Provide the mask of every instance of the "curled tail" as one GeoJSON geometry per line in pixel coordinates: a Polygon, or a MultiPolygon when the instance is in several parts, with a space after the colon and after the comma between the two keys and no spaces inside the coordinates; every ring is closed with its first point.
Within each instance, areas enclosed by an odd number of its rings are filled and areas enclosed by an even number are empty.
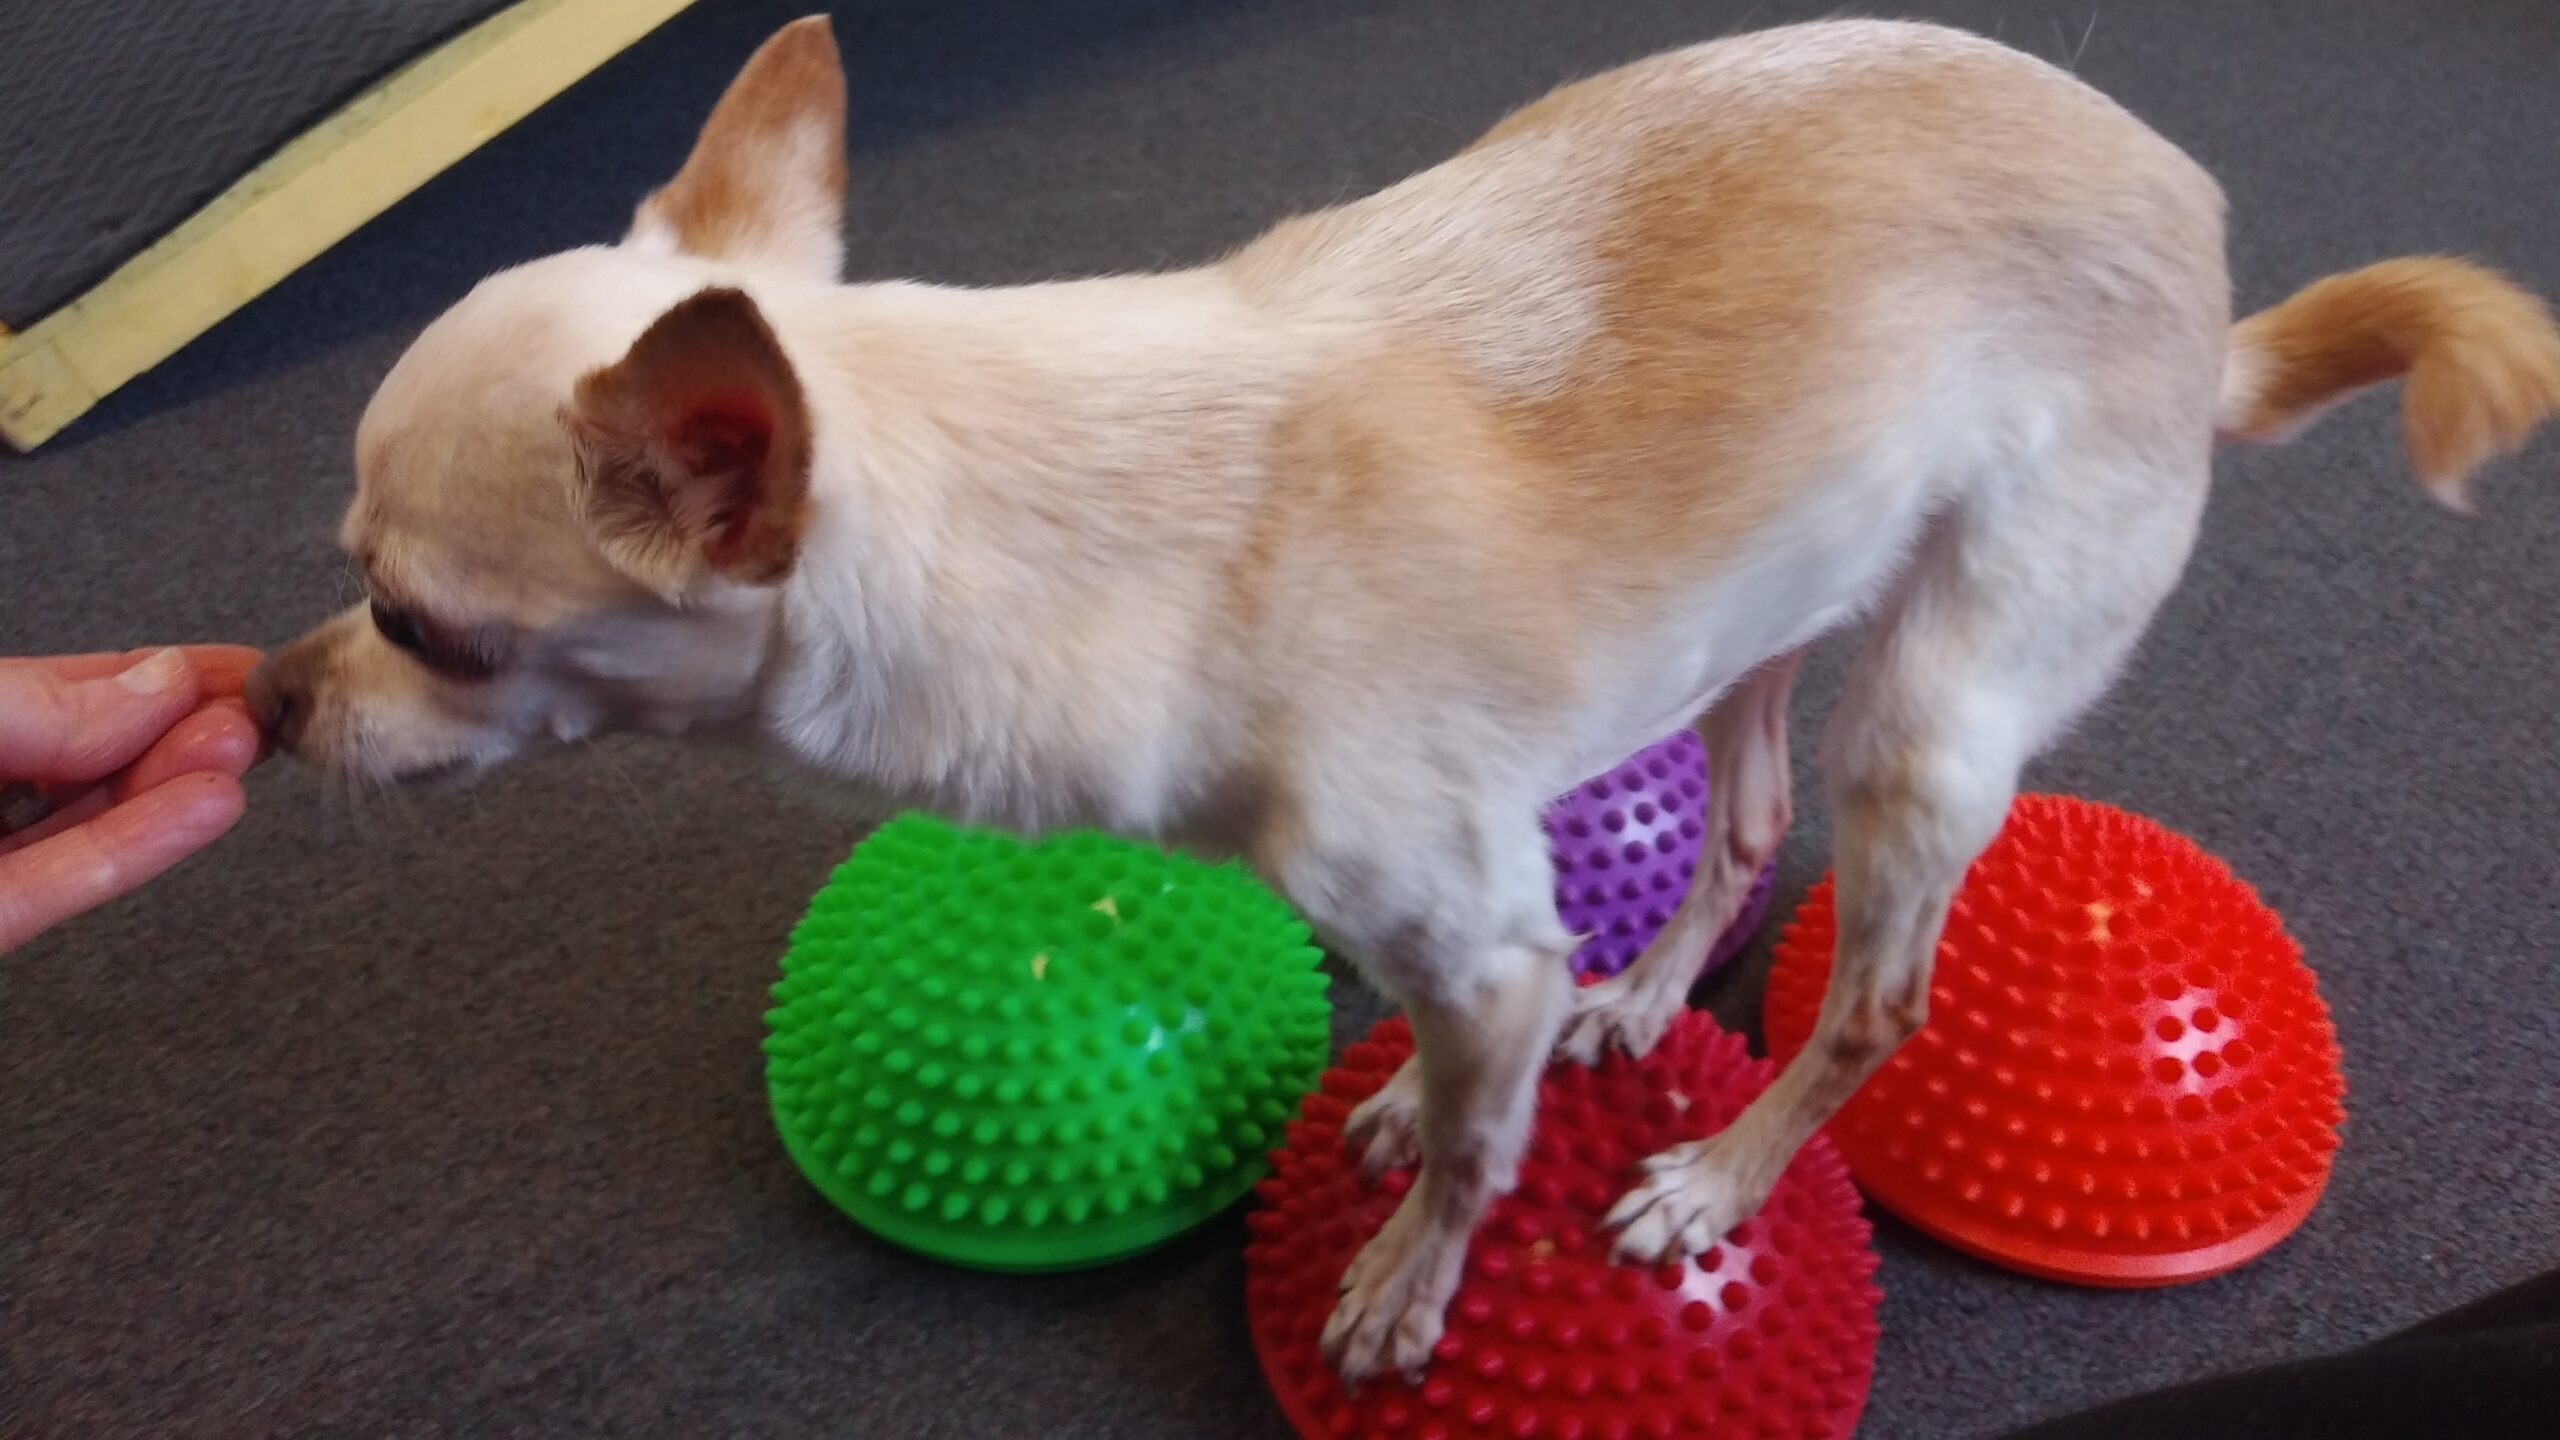
{"type": "Polygon", "coordinates": [[[2560,331],[2541,302],[2491,270],[2451,258],[2415,257],[2390,260],[2318,280],[2292,297],[2237,324],[2231,335],[2217,419],[2223,434],[2258,441],[2283,440],[2356,389],[2405,375],[2402,430],[2411,462],[2421,482],[2448,506],[2467,511],[2466,478],[2479,462],[2519,447],[2540,423],[2560,409],[2560,331]]]}

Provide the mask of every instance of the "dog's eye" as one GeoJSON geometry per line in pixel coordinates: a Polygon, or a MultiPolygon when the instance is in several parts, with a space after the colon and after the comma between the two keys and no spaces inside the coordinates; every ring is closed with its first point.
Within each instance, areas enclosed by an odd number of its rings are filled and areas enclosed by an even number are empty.
{"type": "Polygon", "coordinates": [[[415,617],[376,598],[370,602],[371,617],[377,629],[386,641],[395,647],[421,659],[426,659],[425,639],[415,617]]]}
{"type": "Polygon", "coordinates": [[[374,597],[369,606],[372,621],[386,642],[440,673],[457,679],[474,680],[487,678],[497,670],[497,645],[484,633],[460,641],[412,613],[374,597]]]}

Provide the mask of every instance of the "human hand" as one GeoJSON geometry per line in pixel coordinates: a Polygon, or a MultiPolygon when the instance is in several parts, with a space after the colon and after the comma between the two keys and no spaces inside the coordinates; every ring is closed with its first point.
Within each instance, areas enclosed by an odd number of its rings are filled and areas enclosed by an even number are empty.
{"type": "Polygon", "coordinates": [[[161,873],[229,830],[246,806],[239,779],[262,755],[261,737],[239,695],[259,652],[240,646],[203,645],[169,649],[0,661],[0,953],[66,919],[111,900],[161,873]],[[20,809],[35,814],[12,827],[20,809]]]}

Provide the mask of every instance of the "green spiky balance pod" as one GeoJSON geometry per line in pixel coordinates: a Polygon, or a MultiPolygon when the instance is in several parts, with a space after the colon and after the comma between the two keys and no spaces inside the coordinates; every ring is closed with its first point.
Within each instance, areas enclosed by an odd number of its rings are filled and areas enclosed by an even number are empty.
{"type": "Polygon", "coordinates": [[[907,814],[876,830],[831,877],[792,936],[767,1018],[768,1088],[784,1144],[812,1183],[855,1220],[888,1240],[946,1261],[995,1270],[1057,1270],[1100,1264],[1163,1244],[1246,1193],[1328,1056],[1326,983],[1305,924],[1239,865],[1215,866],[1087,831],[1032,842],[907,814]]]}

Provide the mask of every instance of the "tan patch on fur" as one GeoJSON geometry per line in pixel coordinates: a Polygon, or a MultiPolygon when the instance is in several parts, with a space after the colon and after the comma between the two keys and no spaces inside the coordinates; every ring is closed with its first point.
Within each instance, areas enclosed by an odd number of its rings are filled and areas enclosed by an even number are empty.
{"type": "Polygon", "coordinates": [[[772,584],[790,573],[809,519],[810,431],[803,391],[777,341],[752,301],[735,289],[714,288],[687,298],[650,325],[622,360],[581,378],[566,416],[576,437],[587,518],[599,545],[625,572],[664,595],[680,595],[699,566],[745,584],[772,584]]]}
{"type": "Polygon", "coordinates": [[[1769,519],[1807,470],[1802,453],[1821,443],[1823,428],[1807,424],[1809,391],[1821,388],[1817,367],[1846,340],[1841,303],[1857,299],[1820,224],[1786,234],[1806,206],[1784,204],[1793,184],[1767,164],[1734,158],[1711,130],[1682,128],[1651,138],[1599,243],[1601,327],[1553,396],[1507,407],[1505,416],[1525,452],[1553,478],[1538,494],[1534,526],[1569,546],[1576,565],[1616,556],[1615,571],[1644,590],[1690,583],[1769,519]]]}
{"type": "MultiPolygon", "coordinates": [[[[2002,304],[2051,305],[2056,332],[2086,331],[2053,361],[2090,376],[2093,394],[2145,384],[2138,375],[2110,383],[2097,368],[2127,306],[2200,311],[2194,293],[2222,275],[2219,190],[2190,161],[2070,76],[1986,43],[1940,32],[1808,60],[1768,36],[1666,55],[1560,89],[1505,119],[1453,163],[1500,170],[1555,134],[1589,153],[1566,194],[1538,196],[1547,223],[1595,230],[1584,273],[1596,322],[1555,383],[1506,391],[1479,383],[1470,393],[1526,481],[1495,498],[1510,511],[1484,519],[1533,537],[1548,591],[1571,582],[1600,614],[1638,615],[1742,551],[1806,486],[1821,483],[1913,400],[1912,368],[1940,355],[1965,317],[2002,304]],[[2051,294],[2054,251],[2123,255],[2120,274],[2099,265],[2083,291],[2051,294]]],[[[1363,219],[1360,205],[1288,223],[1238,257],[1239,274],[1255,292],[1287,298],[1307,288],[1292,275],[1361,251],[1343,233],[1363,219]]],[[[1387,318],[1435,332],[1446,324],[1426,288],[1460,283],[1423,270],[1404,314],[1387,298],[1387,318]]],[[[2221,344],[2211,317],[2195,326],[2200,355],[2221,344]]],[[[1474,336],[1431,334],[1433,342],[1463,355],[1474,336]]]]}
{"type": "MultiPolygon", "coordinates": [[[[1269,509],[1295,549],[1319,548],[1333,558],[1339,587],[1374,592],[1375,614],[1397,616],[1402,630],[1395,643],[1344,651],[1336,663],[1405,667],[1417,655],[1473,681],[1480,702],[1517,712],[1554,712],[1574,694],[1575,632],[1561,555],[1524,520],[1538,509],[1539,476],[1519,456],[1512,438],[1450,366],[1415,348],[1372,353],[1312,382],[1274,431],[1269,509]]],[[[1245,610],[1290,625],[1289,604],[1252,596],[1245,610]]],[[[1368,678],[1382,689],[1410,682],[1411,676],[1382,673],[1368,678]]]]}
{"type": "Polygon", "coordinates": [[[662,226],[681,250],[698,255],[744,261],[767,260],[832,279],[840,263],[840,242],[835,232],[845,183],[846,88],[838,52],[825,16],[811,16],[786,26],[759,47],[717,103],[679,174],[640,205],[634,228],[643,233],[662,226]]]}
{"type": "Polygon", "coordinates": [[[2301,425],[2320,409],[2358,389],[2404,375],[2403,434],[2411,463],[2424,485],[2460,509],[2465,481],[2475,465],[2519,446],[2543,420],[2560,411],[2560,334],[2542,303],[2488,269],[2446,257],[2407,257],[2324,278],[2235,327],[2221,422],[2234,434],[2273,439],[2301,425]]]}
{"type": "MultiPolygon", "coordinates": [[[[2017,294],[2021,276],[2051,276],[2044,252],[2110,248],[2087,242],[2119,228],[2130,268],[2165,249],[2194,252],[2156,288],[2169,292],[2190,273],[2220,274],[2218,228],[2190,220],[2219,214],[2211,181],[2092,91],[2003,50],[1954,42],[1857,58],[1832,81],[1773,83],[1746,70],[1689,120],[1651,126],[1601,243],[1603,331],[1556,399],[1514,411],[1528,449],[1559,477],[1541,524],[1638,576],[1680,577],[1732,555],[1803,486],[1823,482],[1919,391],[1915,373],[1961,339],[1962,317],[2017,294]]],[[[1494,132],[1543,123],[1641,124],[1641,108],[1663,102],[1651,87],[1603,79],[1550,96],[1494,132]]],[[[2105,295],[2052,295],[2058,317],[2098,307],[2105,295]]]]}

